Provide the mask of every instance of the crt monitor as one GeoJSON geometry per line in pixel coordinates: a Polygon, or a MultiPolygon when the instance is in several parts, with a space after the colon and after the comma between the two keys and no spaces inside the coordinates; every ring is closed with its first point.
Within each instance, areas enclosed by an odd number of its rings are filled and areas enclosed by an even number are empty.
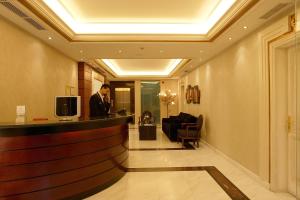
{"type": "Polygon", "coordinates": [[[80,103],[80,96],[56,96],[55,99],[55,116],[59,118],[66,119],[80,117],[81,113],[80,108],[81,108],[80,103]]]}

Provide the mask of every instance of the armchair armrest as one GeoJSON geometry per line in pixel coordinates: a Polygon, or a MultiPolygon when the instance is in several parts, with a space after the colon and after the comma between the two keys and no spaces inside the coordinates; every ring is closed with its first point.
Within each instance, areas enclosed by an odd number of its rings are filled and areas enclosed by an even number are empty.
{"type": "Polygon", "coordinates": [[[186,126],[186,128],[187,130],[191,128],[199,128],[201,126],[199,125],[190,125],[186,126]]]}
{"type": "Polygon", "coordinates": [[[187,137],[188,135],[189,137],[189,131],[190,129],[195,130],[197,130],[197,128],[200,128],[200,125],[190,125],[186,126],[187,137]]]}
{"type": "Polygon", "coordinates": [[[199,125],[196,123],[181,123],[181,127],[184,128],[187,126],[199,125]]]}

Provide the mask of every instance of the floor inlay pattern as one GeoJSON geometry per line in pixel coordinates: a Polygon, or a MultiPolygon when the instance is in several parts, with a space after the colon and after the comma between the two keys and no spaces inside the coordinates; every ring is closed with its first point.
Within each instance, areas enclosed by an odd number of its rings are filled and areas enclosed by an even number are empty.
{"type": "Polygon", "coordinates": [[[195,167],[165,167],[145,168],[128,168],[127,167],[126,172],[159,172],[180,171],[201,171],[205,170],[218,184],[228,195],[231,199],[236,200],[249,200],[249,198],[240,190],[228,179],[215,167],[213,166],[197,166],[195,167]]]}
{"type": "Polygon", "coordinates": [[[178,148],[174,147],[175,148],[169,147],[171,148],[130,148],[129,151],[154,151],[169,150],[195,150],[194,146],[189,143],[187,143],[183,146],[185,147],[178,148]]]}

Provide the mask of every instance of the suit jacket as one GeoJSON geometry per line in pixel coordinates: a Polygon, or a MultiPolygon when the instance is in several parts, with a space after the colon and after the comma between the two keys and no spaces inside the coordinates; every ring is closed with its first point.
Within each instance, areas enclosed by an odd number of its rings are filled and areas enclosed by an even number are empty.
{"type": "Polygon", "coordinates": [[[96,94],[92,95],[89,102],[90,110],[90,117],[95,117],[108,116],[109,109],[110,107],[110,103],[106,102],[103,102],[98,92],[96,94]]]}

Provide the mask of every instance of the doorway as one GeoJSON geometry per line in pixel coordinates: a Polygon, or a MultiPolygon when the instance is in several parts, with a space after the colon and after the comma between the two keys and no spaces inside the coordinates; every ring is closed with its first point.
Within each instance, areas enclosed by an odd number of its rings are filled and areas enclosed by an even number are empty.
{"type": "Polygon", "coordinates": [[[135,98],[134,82],[132,81],[112,81],[110,82],[111,92],[111,99],[112,103],[111,108],[111,112],[118,112],[123,110],[130,113],[134,113],[135,111],[135,98]]]}
{"type": "Polygon", "coordinates": [[[295,41],[292,35],[291,36],[281,40],[272,45],[271,48],[270,83],[270,135],[271,169],[271,177],[270,182],[271,190],[278,192],[287,192],[296,197],[297,193],[297,136],[296,122],[297,118],[296,114],[297,102],[297,66],[296,61],[297,55],[295,41]]]}

